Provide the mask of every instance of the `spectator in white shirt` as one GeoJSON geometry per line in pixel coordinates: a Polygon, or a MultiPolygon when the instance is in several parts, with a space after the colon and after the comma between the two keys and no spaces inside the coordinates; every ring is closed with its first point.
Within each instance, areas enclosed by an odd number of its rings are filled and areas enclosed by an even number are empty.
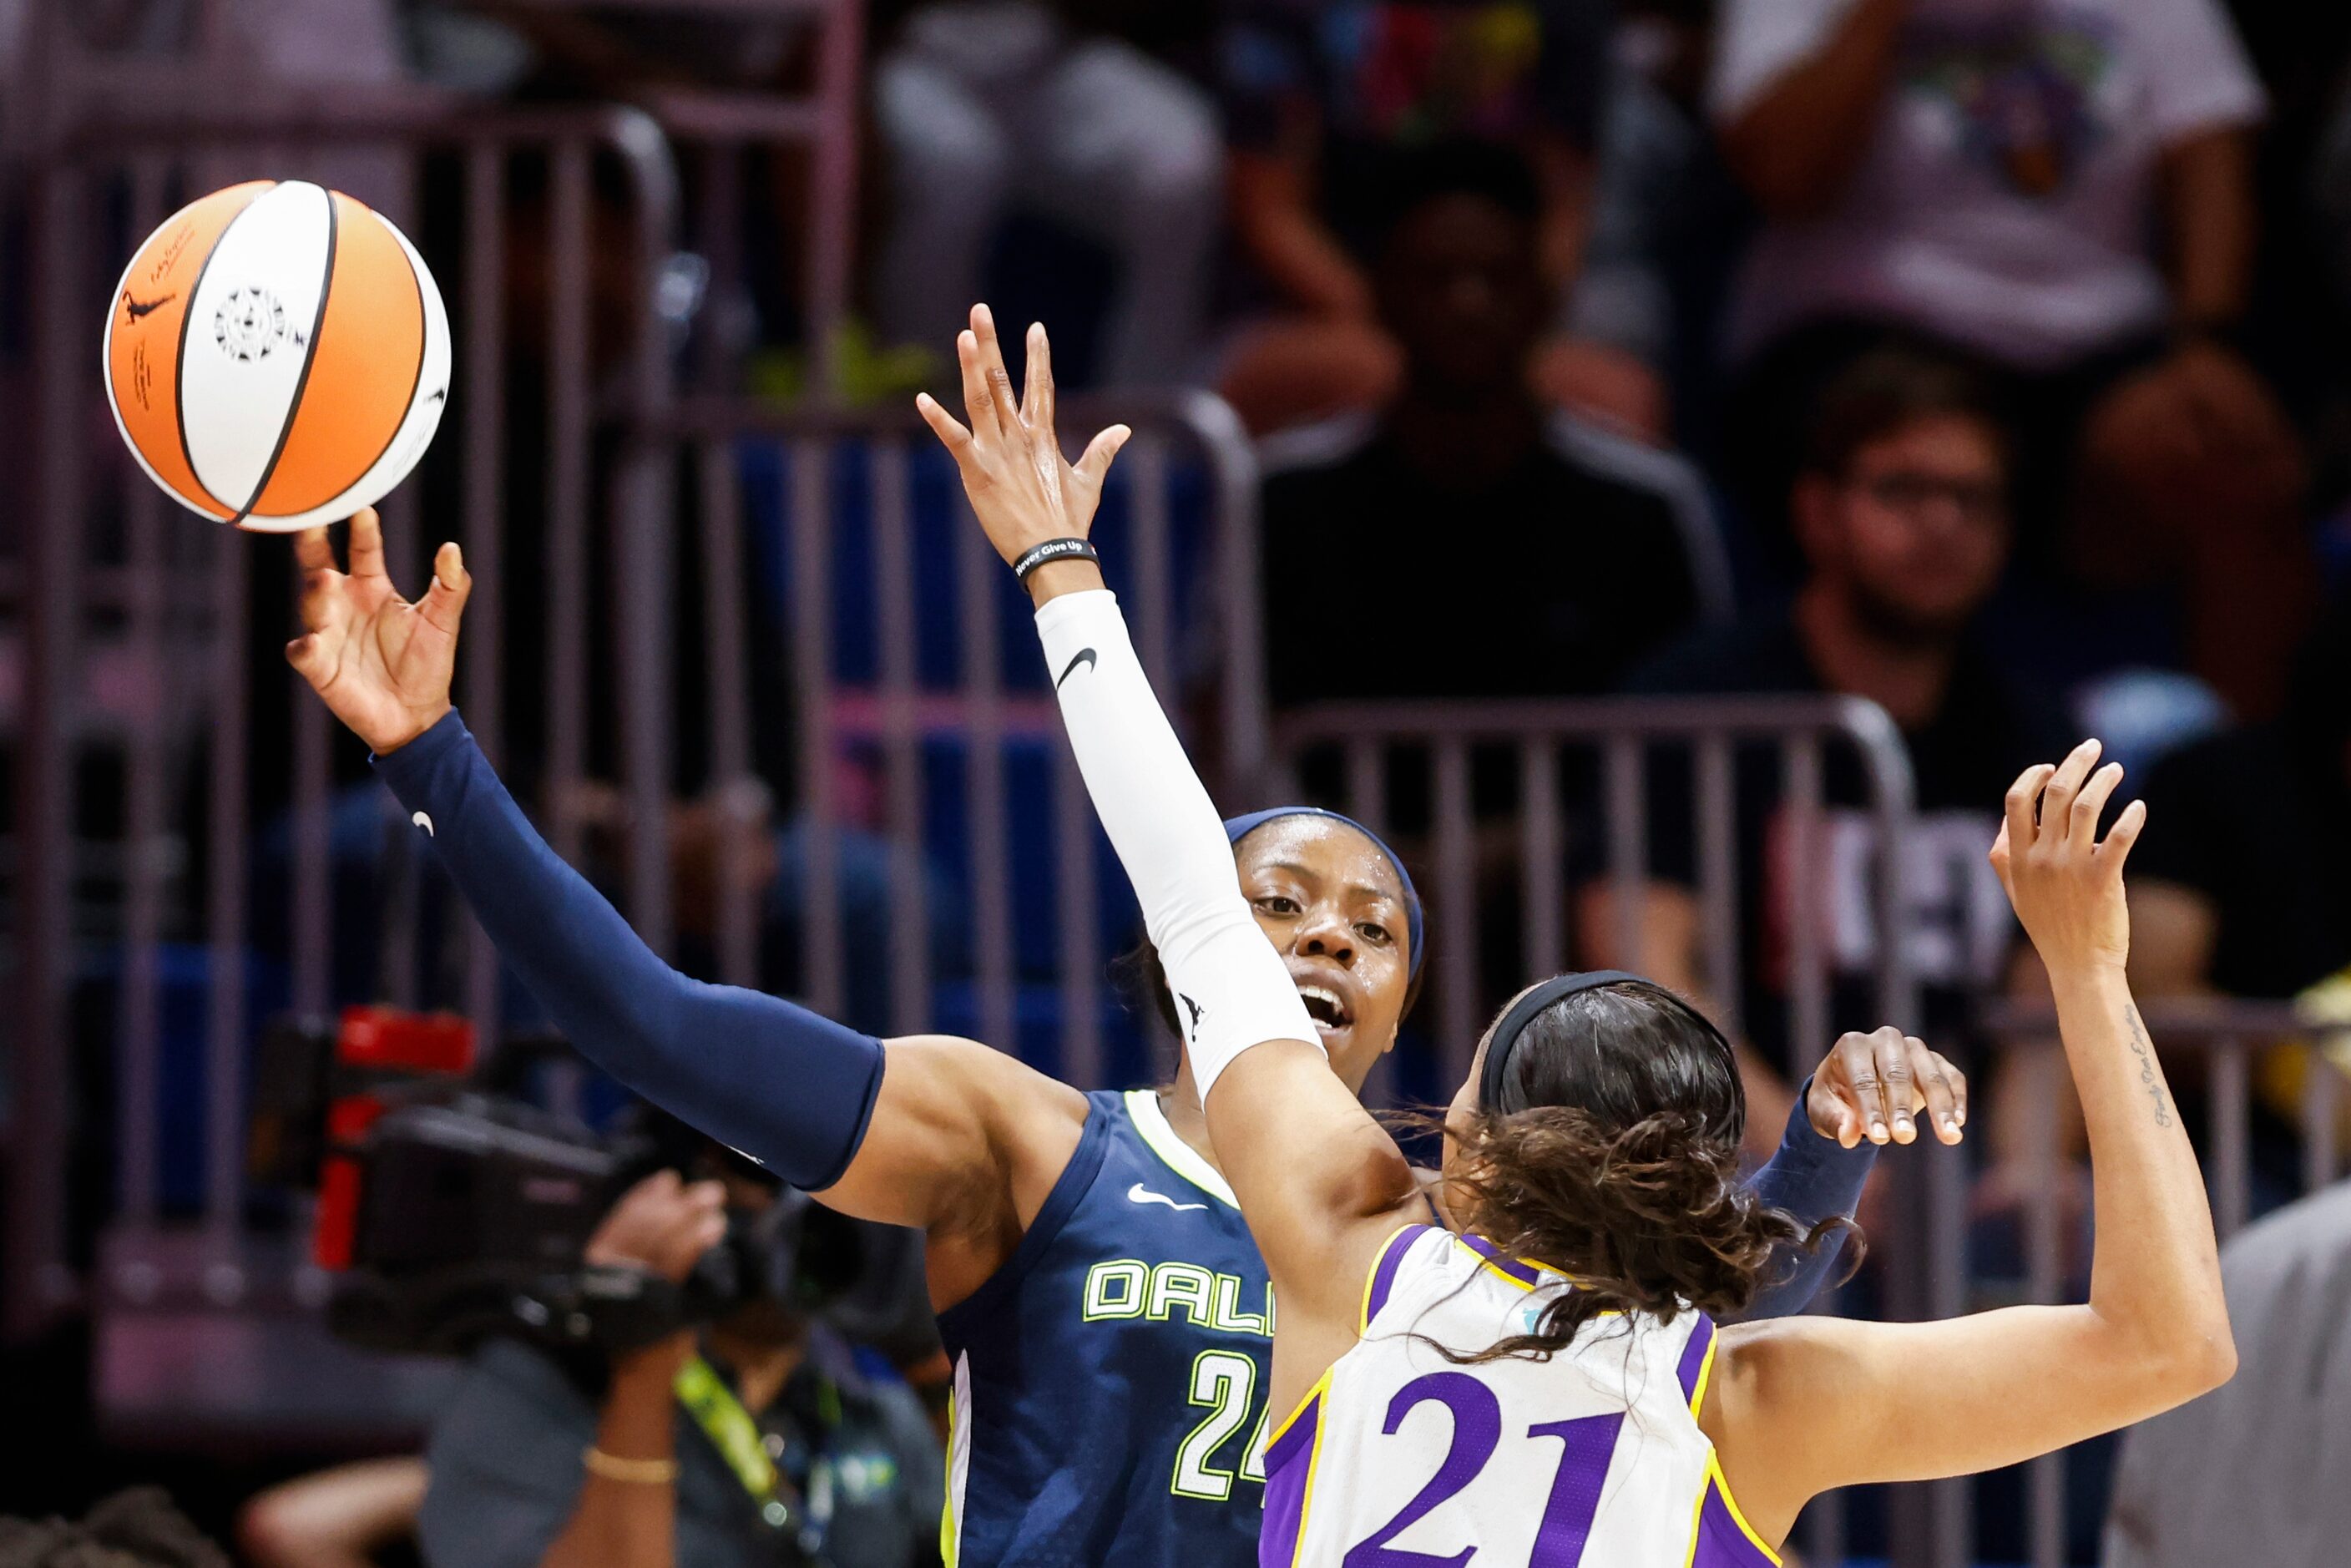
{"type": "Polygon", "coordinates": [[[929,345],[951,341],[983,287],[984,265],[1000,223],[1016,205],[1032,208],[1109,250],[1117,272],[1097,379],[1124,386],[1180,381],[1201,345],[1223,198],[1223,149],[1213,102],[1204,89],[1120,32],[1182,31],[1183,20],[1152,15],[1182,10],[1158,0],[926,0],[911,7],[878,57],[872,103],[885,159],[880,180],[888,211],[872,287],[880,326],[887,341],[929,345]]]}
{"type": "Polygon", "coordinates": [[[1810,406],[1807,392],[1893,333],[1968,351],[2001,373],[2030,444],[2020,455],[2027,559],[2100,588],[2176,582],[2184,592],[2189,662],[2244,713],[2273,708],[2314,592],[2298,507],[2304,471],[2299,441],[2264,382],[2231,344],[2249,295],[2254,239],[2249,134],[2264,112],[2264,96],[2217,0],[1724,0],[1709,98],[1725,154],[1766,217],[1731,308],[1731,350],[1741,365],[1731,459],[1744,489],[1784,495],[1786,440],[1774,412],[1810,406]]]}

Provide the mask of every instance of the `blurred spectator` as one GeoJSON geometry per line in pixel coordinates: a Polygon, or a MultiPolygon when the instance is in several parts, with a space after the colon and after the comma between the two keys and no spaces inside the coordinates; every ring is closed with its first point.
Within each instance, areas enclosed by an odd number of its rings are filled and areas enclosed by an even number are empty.
{"type": "MultiPolygon", "coordinates": [[[[401,102],[412,78],[402,47],[395,0],[103,0],[87,5],[37,0],[0,0],[0,113],[9,135],[55,135],[87,120],[121,120],[128,102],[162,124],[178,116],[217,120],[226,101],[243,114],[302,114],[329,100],[344,107],[401,102]],[[143,67],[127,97],[117,66],[143,67]],[[43,110],[47,124],[26,118],[28,108],[43,110]],[[158,91],[154,83],[169,80],[172,90],[158,91]]],[[[353,194],[404,225],[412,223],[403,156],[373,148],[316,146],[277,151],[285,177],[316,181],[353,194]]]]}
{"type": "Polygon", "coordinates": [[[137,1487],[115,1494],[98,1503],[78,1524],[53,1518],[37,1521],[0,1518],[0,1564],[7,1568],[229,1568],[229,1556],[198,1531],[160,1487],[137,1487]]]}
{"type": "MultiPolygon", "coordinates": [[[[1229,357],[1222,388],[1254,429],[1268,430],[1385,401],[1404,373],[1401,349],[1379,329],[1371,265],[1395,183],[1426,149],[1463,138],[1512,150],[1535,172],[1539,271],[1561,312],[1583,261],[1610,73],[1614,9],[1607,0],[1235,0],[1218,56],[1230,141],[1231,219],[1242,254],[1277,298],[1280,315],[1249,329],[1229,357]]],[[[1647,439],[1660,438],[1666,424],[1662,387],[1651,368],[1624,350],[1553,334],[1542,355],[1542,381],[1565,401],[1647,439]]]]}
{"type": "Polygon", "coordinates": [[[2315,208],[2321,240],[2318,260],[2325,272],[2335,310],[2351,309],[2351,74],[2345,75],[2339,95],[2323,128],[2309,178],[2309,193],[2315,208]]]}
{"type": "MultiPolygon", "coordinates": [[[[344,92],[397,84],[404,75],[392,0],[231,0],[214,5],[203,0],[107,0],[83,6],[44,6],[41,0],[0,0],[0,73],[15,69],[20,62],[16,51],[29,44],[75,47],[100,57],[175,57],[193,63],[215,64],[224,56],[234,62],[239,91],[285,99],[294,93],[328,88],[344,92]],[[30,26],[45,10],[59,36],[48,39],[30,26]],[[207,59],[207,47],[219,52],[207,59]]],[[[201,89],[206,78],[192,75],[187,85],[201,89]]]]}
{"type": "Polygon", "coordinates": [[[1767,515],[1783,494],[1791,414],[1841,366],[1895,331],[1965,349],[2001,371],[2020,439],[2017,467],[2029,558],[2055,567],[2055,510],[2066,510],[2065,569],[2096,587],[2177,586],[2184,599],[2189,663],[2243,714],[2273,708],[2309,607],[2311,577],[2299,507],[2304,482],[2300,442],[2270,390],[2233,345],[2249,301],[2255,242],[2249,129],[2262,116],[2264,97],[2215,0],[1727,0],[1710,96],[1727,154],[1768,218],[1733,310],[1732,348],[1747,367],[1731,411],[1734,468],[1767,515]]]}
{"type": "Polygon", "coordinates": [[[425,1466],[421,1458],[404,1457],[357,1461],[286,1481],[254,1497],[238,1515],[237,1542],[243,1558],[256,1568],[364,1568],[393,1545],[413,1541],[427,1482],[425,1466]]]}
{"type": "Polygon", "coordinates": [[[2150,833],[2132,862],[2133,981],[2142,994],[2156,997],[2198,993],[2289,998],[2351,963],[2351,606],[2337,605],[2302,653],[2284,711],[2277,720],[2234,729],[2181,747],[2157,763],[2142,791],[2161,831],[2150,833]],[[2242,809],[2252,796],[2263,802],[2258,812],[2242,809]]]}
{"type": "MultiPolygon", "coordinates": [[[[1924,1031],[1949,1054],[1981,989],[2034,979],[2003,893],[1987,861],[2006,789],[2026,766],[2061,757],[2072,745],[2062,711],[2009,677],[1978,646],[1974,624],[2001,575],[2010,545],[2007,442],[1979,381],[1946,361],[1886,350],[1853,364],[1823,397],[1791,504],[1810,571],[1792,606],[1700,635],[1635,674],[1628,690],[1655,695],[1840,694],[1870,698],[1900,727],[1914,775],[1917,816],[1899,870],[1911,969],[1925,988],[1924,1031]]],[[[1687,760],[1665,758],[1651,772],[1651,867],[1637,954],[1622,952],[1609,888],[1597,881],[1583,896],[1585,938],[1609,961],[1694,994],[1733,994],[1746,1035],[1753,1124],[1770,1128],[1789,1109],[1788,1078],[1827,1043],[1791,1039],[1789,955],[1796,857],[1811,873],[1819,946],[1832,970],[1828,1027],[1834,1031],[1882,1024],[1876,988],[1875,827],[1860,758],[1835,746],[1823,758],[1820,842],[1791,847],[1776,754],[1742,750],[1736,768],[1739,974],[1710,974],[1705,962],[1687,760]]]]}
{"type": "MultiPolygon", "coordinates": [[[[679,964],[690,973],[713,977],[724,973],[724,912],[728,895],[740,895],[751,915],[757,984],[776,995],[801,989],[815,830],[804,816],[775,823],[772,796],[764,784],[746,777],[714,785],[699,797],[672,802],[667,821],[671,907],[679,964]]],[[[463,980],[463,925],[450,923],[445,873],[430,862],[412,864],[381,788],[371,780],[337,791],[329,802],[328,850],[336,904],[350,914],[335,923],[329,996],[338,1004],[378,999],[387,992],[386,917],[406,878],[419,877],[423,915],[418,936],[430,998],[454,998],[463,980]]],[[[853,1027],[879,1034],[888,1030],[894,849],[883,837],[844,823],[829,835],[845,968],[841,1017],[853,1027]]],[[[289,915],[297,845],[292,815],[275,818],[259,836],[255,861],[255,946],[272,959],[291,962],[296,940],[289,915]]],[[[619,789],[599,782],[582,782],[553,803],[586,832],[587,868],[593,881],[616,898],[627,885],[629,800],[619,789]]],[[[971,947],[967,910],[943,873],[925,856],[917,871],[933,975],[967,973],[971,947]]],[[[545,1021],[526,989],[510,977],[503,990],[508,1026],[529,1031],[545,1021]]]]}
{"type": "MultiPolygon", "coordinates": [[[[2158,763],[2142,790],[2156,825],[2132,858],[2133,986],[2146,998],[2205,995],[2277,999],[2303,997],[2351,971],[2351,603],[2338,602],[2325,618],[2298,662],[2284,711],[2275,721],[2241,727],[2185,747],[2158,763]]],[[[2259,1057],[2254,1080],[2258,1108],[2253,1153],[2272,1192],[2299,1185],[2291,1153],[2308,1070],[2340,1071],[2304,1046],[2280,1044],[2259,1057]]],[[[2351,1110],[2351,1082],[2337,1103],[2351,1110]]],[[[2199,1073],[2182,1084],[2192,1097],[2199,1073]]]]}
{"type": "Polygon", "coordinates": [[[1213,103],[1201,88],[1117,32],[1128,12],[1184,9],[1146,0],[929,0],[907,16],[876,67],[872,109],[886,154],[887,230],[874,283],[881,328],[888,340],[935,348],[952,342],[983,288],[983,265],[1002,220],[1016,204],[1030,207],[1113,251],[1118,274],[1102,366],[1105,380],[1124,384],[1163,383],[1178,378],[1199,348],[1222,193],[1221,152],[1213,103]]]}
{"type": "Polygon", "coordinates": [[[2313,1565],[2338,1562],[2351,1531],[2351,1491],[2340,1483],[2351,1470],[2351,1186],[2338,1184],[2266,1218],[2232,1239],[2221,1251],[2221,1273],[2241,1359],[2229,1385],[2132,1428],[2126,1439],[2105,1542],[2105,1568],[2199,1568],[2228,1562],[2313,1565]]]}
{"type": "Polygon", "coordinates": [[[1677,459],[1551,414],[1530,391],[1525,368],[1542,333],[1551,296],[1540,257],[1541,209],[1536,181],[1509,152],[1460,145],[1395,201],[1398,214],[1380,247],[1373,293],[1379,321],[1403,351],[1404,381],[1384,409],[1269,441],[1262,527],[1269,682],[1278,706],[1315,699],[1593,694],[1607,688],[1631,663],[1728,606],[1728,584],[1697,478],[1677,459]],[[1423,607],[1451,621],[1388,658],[1332,660],[1331,650],[1360,640],[1367,606],[1423,607]],[[1427,519],[1458,517],[1469,531],[1450,548],[1427,548],[1427,519]]]}
{"type": "MultiPolygon", "coordinates": [[[[661,5],[642,0],[614,0],[591,6],[535,5],[527,0],[465,0],[470,9],[504,26],[523,45],[517,86],[529,96],[658,101],[665,91],[770,92],[789,88],[805,68],[806,18],[790,15],[788,7],[661,5]]],[[[428,8],[423,16],[441,22],[428,8]]]]}
{"type": "MultiPolygon", "coordinates": [[[[759,1294],[701,1334],[676,1333],[586,1375],[521,1340],[491,1340],[476,1354],[455,1399],[433,1431],[427,1455],[432,1476],[419,1523],[426,1557],[441,1568],[522,1564],[669,1565],[831,1563],[841,1568],[899,1568],[936,1561],[943,1460],[920,1402],[902,1385],[868,1383],[842,1340],[768,1292],[759,1294]]],[[[674,1172],[659,1172],[629,1191],[609,1215],[586,1249],[590,1264],[640,1267],[681,1282],[727,1233],[726,1209],[756,1213],[777,1201],[773,1186],[728,1161],[718,1179],[683,1184],[674,1172]]]]}
{"type": "MultiPolygon", "coordinates": [[[[739,894],[753,919],[758,985],[775,995],[799,995],[804,990],[812,859],[819,833],[804,815],[776,823],[771,792],[759,779],[742,778],[715,785],[698,798],[672,804],[668,824],[671,908],[682,967],[699,976],[722,973],[726,900],[739,894]]],[[[888,1031],[893,892],[901,853],[886,838],[856,823],[857,777],[845,768],[838,783],[852,820],[833,827],[829,835],[842,948],[844,989],[839,1017],[852,1027],[879,1035],[888,1031]]],[[[971,961],[967,909],[930,857],[917,854],[915,866],[932,974],[960,975],[971,961]]],[[[625,873],[629,810],[627,798],[611,786],[588,783],[571,794],[570,807],[588,831],[592,863],[625,873]]]]}

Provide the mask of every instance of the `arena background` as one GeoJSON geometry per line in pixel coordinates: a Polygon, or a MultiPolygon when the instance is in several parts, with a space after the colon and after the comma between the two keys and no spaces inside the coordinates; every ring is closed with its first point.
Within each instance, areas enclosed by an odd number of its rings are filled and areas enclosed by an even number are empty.
{"type": "MultiPolygon", "coordinates": [[[[1891,1151],[1865,1215],[1874,1252],[1836,1310],[1907,1317],[2083,1291],[2087,1191],[2036,983],[1982,862],[2002,766],[2022,737],[2098,733],[2152,802],[2141,996],[2203,1153],[2224,1238],[2339,1178],[2351,1013],[2330,981],[2351,963],[2351,631],[2336,603],[2351,556],[2351,12],[2282,0],[1502,0],[1474,5],[1124,0],[0,0],[0,425],[14,502],[0,512],[0,770],[5,771],[0,1514],[73,1516],[129,1483],[155,1480],[220,1540],[262,1487],[331,1462],[413,1450],[449,1385],[447,1362],[368,1354],[327,1333],[311,1184],[282,1155],[289,1040],[350,1038],[353,1008],[455,1015],[517,1094],[596,1126],[624,1097],[559,1050],[279,650],[292,622],[288,549],[183,513],[134,470],[107,417],[95,347],[121,259],[180,203],[248,177],[314,178],[374,203],[416,240],[451,307],[457,377],[434,448],[384,508],[396,579],[455,537],[477,579],[458,679],[466,719],[549,836],[685,968],[792,995],[868,1030],[973,1033],[1087,1088],[1147,1082],[1168,1046],[1110,972],[1137,933],[1132,901],[1077,784],[1015,592],[912,410],[972,297],[1053,329],[1070,426],[1134,425],[1096,532],[1151,670],[1228,810],[1305,794],[1392,831],[1440,928],[1426,990],[1374,1097],[1404,1104],[1456,1082],[1484,1018],[1526,975],[1616,959],[1691,986],[1791,1079],[1844,1027],[1922,1028],[1974,1081],[1969,1145],[1891,1151]],[[2007,533],[1985,590],[1929,613],[1836,568],[1813,414],[1857,357],[1962,364],[2003,424],[1997,497],[1871,481],[1885,507],[1998,507],[2007,533]]],[[[1795,1540],[1806,1563],[2117,1563],[2111,1440],[2004,1474],[1816,1505],[1795,1540]]]]}

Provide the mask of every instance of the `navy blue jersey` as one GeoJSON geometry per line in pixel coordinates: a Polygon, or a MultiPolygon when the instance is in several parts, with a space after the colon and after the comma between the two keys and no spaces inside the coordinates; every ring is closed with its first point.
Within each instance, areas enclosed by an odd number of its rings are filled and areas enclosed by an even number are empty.
{"type": "Polygon", "coordinates": [[[1266,1400],[1273,1310],[1268,1275],[1228,1186],[1168,1124],[1152,1091],[1092,1092],[1079,1147],[1010,1260],[971,1296],[938,1316],[954,1372],[954,1398],[942,1548],[948,1568],[990,1568],[996,1564],[1254,1564],[1263,1505],[1266,1400]]]}

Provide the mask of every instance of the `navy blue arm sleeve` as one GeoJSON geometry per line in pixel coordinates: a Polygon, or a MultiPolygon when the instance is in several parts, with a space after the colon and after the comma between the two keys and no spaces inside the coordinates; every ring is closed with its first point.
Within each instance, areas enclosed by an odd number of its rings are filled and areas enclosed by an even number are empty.
{"type": "MultiPolygon", "coordinates": [[[[1865,1141],[1850,1151],[1813,1131],[1806,1109],[1810,1079],[1800,1089],[1780,1147],[1749,1184],[1766,1206],[1788,1211],[1806,1231],[1826,1218],[1853,1217],[1876,1159],[1876,1146],[1865,1141]]],[[[1828,1278],[1845,1245],[1841,1230],[1825,1239],[1815,1251],[1795,1245],[1778,1248],[1766,1274],[1767,1283],[1744,1315],[1750,1322],[1802,1312],[1828,1278]]]]}
{"type": "Polygon", "coordinates": [[[499,952],[575,1049],[636,1092],[804,1188],[822,1189],[839,1179],[862,1142],[883,1078],[884,1055],[879,1041],[778,998],[690,979],[662,961],[597,891],[539,838],[454,710],[423,736],[373,764],[437,854],[499,952]]]}

